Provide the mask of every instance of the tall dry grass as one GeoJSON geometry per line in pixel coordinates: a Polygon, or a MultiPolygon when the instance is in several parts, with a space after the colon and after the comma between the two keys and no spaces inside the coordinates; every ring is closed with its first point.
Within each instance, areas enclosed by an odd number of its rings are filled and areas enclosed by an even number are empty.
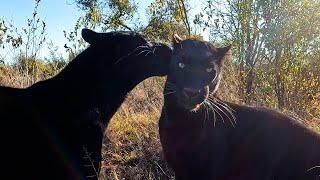
{"type": "MultiPolygon", "coordinates": [[[[157,77],[148,79],[139,84],[133,91],[129,93],[125,101],[113,117],[106,132],[106,135],[103,144],[103,149],[102,153],[103,157],[100,179],[113,179],[117,180],[124,179],[152,180],[159,179],[175,179],[172,171],[168,168],[162,153],[158,132],[158,121],[163,103],[163,97],[162,92],[165,79],[157,77]]],[[[221,85],[219,95],[222,99],[242,104],[243,100],[237,95],[241,90],[236,76],[232,75],[232,69],[226,69],[224,73],[224,80],[221,85]]],[[[29,77],[14,69],[6,66],[0,66],[0,85],[16,87],[26,87],[31,85],[29,77]]],[[[304,117],[300,117],[293,112],[289,111],[283,111],[287,114],[295,118],[300,122],[317,131],[320,132],[320,122],[317,118],[306,121],[304,117]]]]}
{"type": "Polygon", "coordinates": [[[161,145],[159,140],[158,127],[157,123],[160,115],[163,102],[162,89],[165,78],[149,78],[138,85],[128,96],[126,100],[119,109],[112,119],[106,132],[106,137],[103,146],[103,158],[101,175],[101,179],[139,179],[143,180],[147,179],[151,180],[160,179],[174,179],[173,174],[169,169],[162,154],[161,145]]]}

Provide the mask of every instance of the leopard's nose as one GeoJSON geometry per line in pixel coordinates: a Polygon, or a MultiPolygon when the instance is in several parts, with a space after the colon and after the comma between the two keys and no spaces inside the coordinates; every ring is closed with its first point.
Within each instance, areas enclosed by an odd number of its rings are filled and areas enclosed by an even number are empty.
{"type": "Polygon", "coordinates": [[[201,90],[197,89],[189,88],[183,88],[183,91],[184,95],[190,98],[194,98],[198,96],[200,94],[201,90]]]}

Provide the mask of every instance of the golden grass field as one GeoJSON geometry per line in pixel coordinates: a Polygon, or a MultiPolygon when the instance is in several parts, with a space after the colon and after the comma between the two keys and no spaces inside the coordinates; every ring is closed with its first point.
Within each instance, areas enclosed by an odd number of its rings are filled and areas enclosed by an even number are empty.
{"type": "MultiPolygon", "coordinates": [[[[133,91],[129,93],[126,100],[119,109],[117,113],[113,117],[106,132],[106,137],[103,144],[103,159],[100,176],[100,179],[112,179],[116,180],[129,179],[141,180],[170,179],[174,179],[173,172],[168,168],[162,153],[158,132],[158,120],[160,116],[163,100],[162,90],[166,78],[149,78],[138,85],[133,91]]],[[[19,87],[27,87],[31,80],[26,76],[22,75],[18,72],[2,69],[0,69],[0,85],[19,87]]],[[[241,102],[236,95],[237,84],[222,83],[219,96],[228,101],[237,102],[241,102]]],[[[315,118],[307,121],[300,118],[293,112],[287,111],[283,112],[293,117],[310,128],[320,132],[320,123],[319,119],[315,118]]]]}

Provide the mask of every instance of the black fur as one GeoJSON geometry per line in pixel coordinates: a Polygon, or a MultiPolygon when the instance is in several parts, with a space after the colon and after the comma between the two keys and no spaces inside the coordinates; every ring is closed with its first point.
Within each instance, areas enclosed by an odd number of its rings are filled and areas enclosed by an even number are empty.
{"type": "Polygon", "coordinates": [[[228,51],[218,49],[207,43],[195,40],[185,40],[174,45],[174,50],[164,92],[165,96],[164,105],[159,124],[160,137],[164,153],[168,163],[174,169],[177,180],[197,179],[218,180],[314,180],[320,177],[320,136],[288,117],[273,110],[262,108],[242,106],[222,101],[215,96],[215,91],[219,83],[219,79],[213,77],[220,75],[224,57],[228,51]],[[207,67],[205,61],[216,61],[217,68],[215,73],[204,73],[207,67]],[[186,87],[193,90],[197,94],[185,92],[186,87]],[[186,65],[184,66],[177,65],[182,62],[186,65]]]}
{"type": "Polygon", "coordinates": [[[168,64],[171,54],[171,48],[161,44],[152,46],[143,38],[139,34],[123,32],[97,33],[90,30],[83,30],[83,38],[92,44],[79,55],[58,75],[48,80],[37,83],[26,89],[18,89],[0,86],[1,149],[1,160],[2,166],[0,176],[18,179],[97,179],[101,157],[101,148],[104,131],[110,119],[124,100],[127,93],[135,87],[138,83],[151,76],[166,75],[168,64]]]}

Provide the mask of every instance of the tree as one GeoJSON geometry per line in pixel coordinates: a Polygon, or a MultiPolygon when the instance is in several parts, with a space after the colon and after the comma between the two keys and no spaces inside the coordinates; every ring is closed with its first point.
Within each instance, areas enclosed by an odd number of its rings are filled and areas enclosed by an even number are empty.
{"type": "Polygon", "coordinates": [[[12,47],[15,52],[18,51],[19,54],[16,60],[15,65],[27,78],[26,79],[25,85],[29,85],[39,80],[38,75],[38,71],[37,61],[40,51],[43,47],[46,41],[46,23],[40,18],[38,14],[38,10],[41,0],[34,0],[34,9],[30,18],[27,19],[27,26],[20,29],[17,28],[11,23],[7,25],[2,19],[2,26],[1,31],[7,36],[2,36],[3,40],[5,37],[5,44],[4,41],[1,41],[3,46],[8,45],[12,47]]]}
{"type": "Polygon", "coordinates": [[[289,100],[286,92],[290,91],[287,86],[286,77],[290,74],[286,74],[291,70],[294,65],[300,64],[301,60],[306,60],[308,48],[311,50],[310,44],[319,32],[319,28],[318,28],[320,21],[318,20],[319,16],[317,12],[319,9],[319,4],[314,1],[301,0],[301,1],[282,1],[264,4],[264,24],[263,31],[264,35],[268,41],[265,42],[269,54],[268,63],[273,66],[275,81],[273,86],[278,100],[278,107],[282,109],[289,100]],[[306,26],[306,22],[310,22],[310,24],[306,26]],[[291,69],[287,69],[289,65],[291,69]]]}
{"type": "Polygon", "coordinates": [[[149,17],[148,24],[145,28],[141,31],[152,39],[159,40],[166,42],[171,42],[172,36],[175,32],[181,36],[185,36],[189,38],[191,33],[190,24],[188,20],[188,11],[185,7],[187,2],[182,0],[177,0],[173,1],[167,0],[156,0],[148,6],[148,11],[150,15],[149,17]]]}
{"type": "Polygon", "coordinates": [[[142,26],[138,18],[135,18],[137,11],[136,1],[130,0],[111,0],[107,1],[91,0],[76,0],[75,2],[80,9],[86,12],[85,17],[81,17],[77,23],[74,33],[82,26],[93,28],[100,28],[103,30],[130,30],[140,31],[152,39],[159,39],[168,42],[171,38],[173,33],[178,33],[187,37],[189,37],[193,34],[189,18],[189,1],[185,0],[156,0],[149,5],[147,10],[150,15],[146,26],[142,26]]]}
{"type": "Polygon", "coordinates": [[[83,17],[79,17],[72,31],[64,31],[64,35],[68,42],[65,46],[67,53],[69,53],[69,60],[73,59],[78,54],[86,47],[86,43],[81,39],[79,31],[84,27],[92,29],[100,29],[101,31],[112,30],[130,30],[138,29],[138,20],[132,21],[134,18],[137,11],[136,5],[133,1],[127,0],[110,0],[106,1],[98,0],[75,0],[75,3],[79,9],[85,12],[85,14],[83,17]]]}
{"type": "Polygon", "coordinates": [[[211,38],[219,42],[220,41],[228,43],[233,42],[234,58],[238,64],[239,76],[242,86],[243,91],[240,92],[240,95],[245,102],[250,103],[252,100],[253,86],[255,75],[256,64],[261,58],[263,54],[263,47],[264,39],[261,35],[260,31],[261,27],[261,5],[259,1],[243,0],[227,0],[223,1],[219,0],[209,0],[205,6],[202,12],[197,15],[197,23],[202,25],[205,28],[209,28],[211,33],[211,38]]]}
{"type": "Polygon", "coordinates": [[[210,29],[211,37],[222,42],[232,42],[234,47],[234,63],[238,68],[237,72],[242,89],[240,96],[246,103],[263,104],[270,106],[275,106],[281,109],[289,109],[300,113],[305,116],[302,112],[310,112],[308,107],[311,107],[310,100],[319,102],[319,95],[316,95],[320,88],[315,86],[319,83],[318,71],[314,71],[314,68],[309,66],[312,63],[315,68],[320,66],[317,60],[319,53],[319,26],[320,21],[319,14],[320,4],[315,0],[290,0],[286,1],[270,0],[266,1],[258,0],[209,0],[201,12],[196,16],[196,23],[201,24],[202,27],[210,29]],[[309,93],[309,99],[304,95],[309,93]]]}
{"type": "Polygon", "coordinates": [[[137,6],[133,1],[127,0],[110,0],[106,1],[94,0],[75,0],[78,7],[86,12],[86,16],[83,20],[84,25],[91,25],[94,27],[101,26],[104,30],[109,29],[116,30],[123,29],[128,30],[132,30],[129,24],[134,22],[131,21],[137,11],[137,6]]]}

